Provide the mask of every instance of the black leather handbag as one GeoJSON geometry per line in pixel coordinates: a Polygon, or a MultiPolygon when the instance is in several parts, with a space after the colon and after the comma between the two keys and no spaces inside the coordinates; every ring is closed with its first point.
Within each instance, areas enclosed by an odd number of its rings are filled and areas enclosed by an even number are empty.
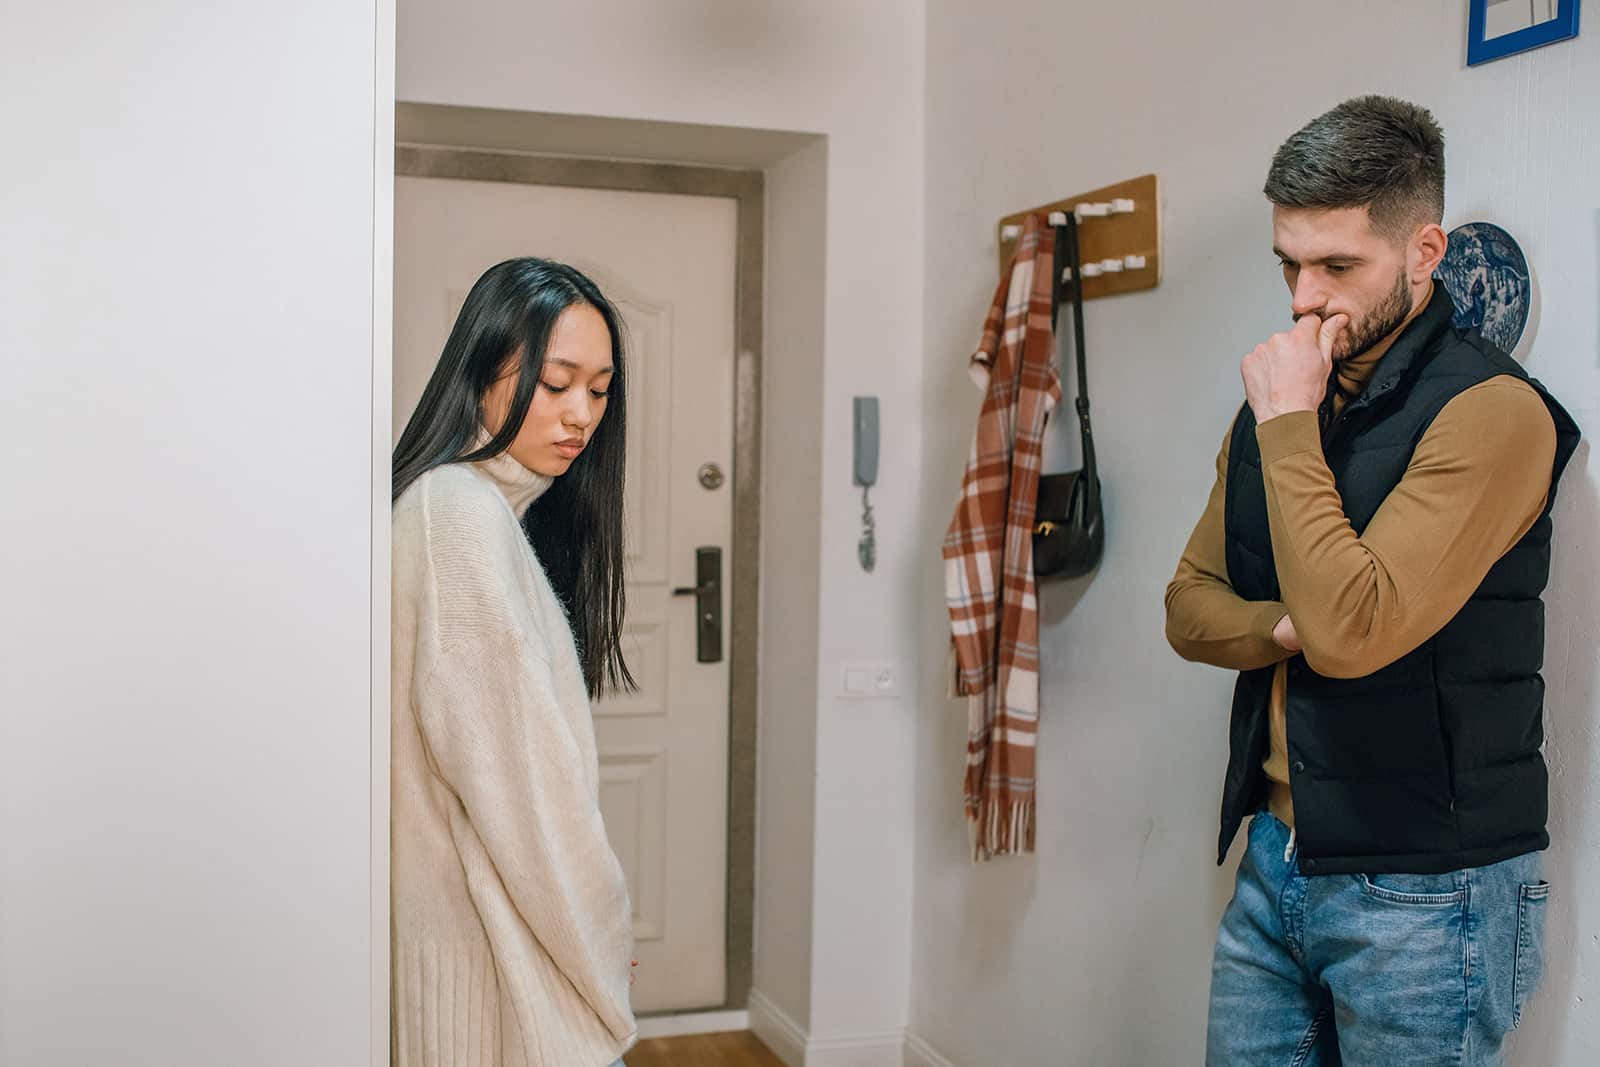
{"type": "Polygon", "coordinates": [[[1073,307],[1074,344],[1076,349],[1078,395],[1076,405],[1080,425],[1083,465],[1079,470],[1040,476],[1033,543],[1035,577],[1061,579],[1080,577],[1093,570],[1103,554],[1105,535],[1100,485],[1090,419],[1090,402],[1087,390],[1080,252],[1075,214],[1069,211],[1064,225],[1056,227],[1055,277],[1053,281],[1053,324],[1064,293],[1061,269],[1064,250],[1071,270],[1070,294],[1073,307]]]}

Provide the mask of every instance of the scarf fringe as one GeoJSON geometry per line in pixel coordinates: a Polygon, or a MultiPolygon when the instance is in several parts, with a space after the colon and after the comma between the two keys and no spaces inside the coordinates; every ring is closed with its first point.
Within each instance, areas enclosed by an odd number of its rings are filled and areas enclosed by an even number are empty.
{"type": "Polygon", "coordinates": [[[987,861],[1001,855],[1032,853],[1035,849],[1035,802],[1033,798],[996,798],[990,797],[976,804],[969,798],[967,805],[968,827],[973,847],[973,862],[987,861]]]}

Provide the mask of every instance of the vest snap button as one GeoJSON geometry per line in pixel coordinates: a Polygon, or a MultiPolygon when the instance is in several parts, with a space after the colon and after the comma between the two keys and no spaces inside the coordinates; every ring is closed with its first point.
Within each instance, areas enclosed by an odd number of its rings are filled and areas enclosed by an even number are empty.
{"type": "Polygon", "coordinates": [[[1305,764],[1301,761],[1296,761],[1293,765],[1293,770],[1297,773],[1304,773],[1305,769],[1305,764]]]}

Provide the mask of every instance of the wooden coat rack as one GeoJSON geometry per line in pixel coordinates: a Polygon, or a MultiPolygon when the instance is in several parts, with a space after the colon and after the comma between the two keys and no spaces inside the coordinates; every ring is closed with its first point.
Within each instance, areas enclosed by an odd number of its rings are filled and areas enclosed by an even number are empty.
{"type": "Polygon", "coordinates": [[[1079,239],[1084,272],[1083,297],[1089,299],[1156,288],[1161,278],[1160,207],[1158,179],[1151,174],[1000,218],[997,224],[1000,272],[1005,273],[1015,248],[1017,231],[1030,213],[1079,212],[1079,239]]]}

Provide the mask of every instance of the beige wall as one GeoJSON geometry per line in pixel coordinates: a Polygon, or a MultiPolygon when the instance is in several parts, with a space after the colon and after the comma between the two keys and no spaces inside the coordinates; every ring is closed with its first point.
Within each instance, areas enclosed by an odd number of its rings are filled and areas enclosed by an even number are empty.
{"type": "MultiPolygon", "coordinates": [[[[815,882],[815,757],[817,733],[819,601],[815,594],[815,576],[821,572],[820,530],[815,522],[778,519],[769,505],[762,538],[763,616],[758,791],[759,814],[756,989],[799,1021],[810,1019],[813,889],[815,882]]],[[[767,331],[763,449],[768,500],[792,516],[795,509],[772,498],[819,500],[824,479],[819,418],[824,392],[819,368],[824,347],[826,252],[824,233],[827,145],[820,139],[769,169],[767,185],[767,331]]]]}
{"type": "MultiPolygon", "coordinates": [[[[1275,144],[1323,109],[1362,91],[1401,93],[1432,106],[1449,135],[1448,220],[1494,219],[1519,236],[1537,274],[1536,320],[1519,355],[1575,413],[1590,436],[1600,430],[1600,338],[1596,312],[1600,153],[1600,35],[1591,21],[1581,39],[1470,71],[1464,68],[1466,3],[1405,4],[1363,0],[1340,6],[1255,0],[1136,12],[1116,4],[932,0],[929,13],[924,528],[939,530],[948,519],[977,402],[962,368],[994,285],[993,224],[1000,214],[1155,170],[1166,190],[1165,280],[1159,291],[1092,303],[1087,312],[1097,443],[1106,481],[1109,541],[1104,566],[1091,582],[1046,590],[1038,856],[972,869],[959,809],[963,732],[958,710],[933,698],[939,664],[926,659],[919,769],[913,1031],[954,1064],[1195,1063],[1202,1054],[1210,948],[1233,873],[1212,868],[1230,678],[1180,661],[1163,644],[1162,592],[1210,485],[1212,459],[1241,396],[1236,363],[1253,344],[1288,321],[1260,187],[1275,144]]],[[[1546,984],[1515,1043],[1514,1063],[1578,1067],[1592,1061],[1600,1036],[1600,761],[1595,540],[1600,536],[1600,472],[1587,445],[1566,475],[1559,506],[1547,660],[1553,895],[1546,984]]],[[[940,639],[937,550],[930,538],[921,553],[925,649],[940,639]]]]}

